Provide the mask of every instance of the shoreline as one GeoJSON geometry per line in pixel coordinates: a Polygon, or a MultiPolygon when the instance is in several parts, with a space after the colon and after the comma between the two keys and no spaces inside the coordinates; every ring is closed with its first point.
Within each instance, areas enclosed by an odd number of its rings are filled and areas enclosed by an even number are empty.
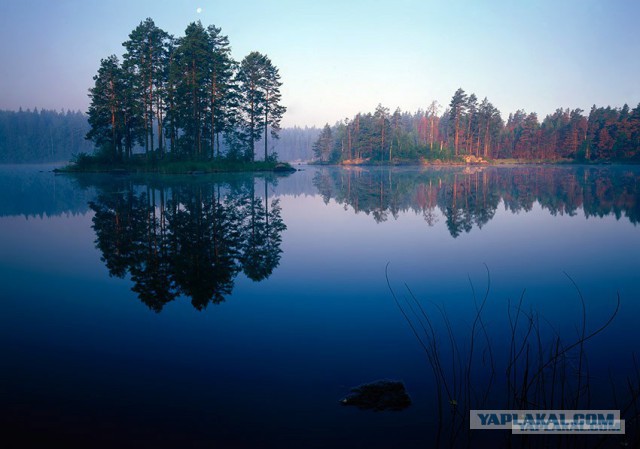
{"type": "Polygon", "coordinates": [[[305,165],[318,167],[325,166],[349,168],[352,167],[488,167],[533,165],[542,166],[640,166],[640,161],[583,161],[561,160],[556,161],[544,160],[531,160],[500,159],[481,162],[450,161],[428,162],[421,161],[411,162],[394,162],[396,163],[382,162],[350,163],[330,163],[308,162],[305,165]]]}
{"type": "Polygon", "coordinates": [[[287,162],[266,162],[262,161],[248,162],[236,162],[188,161],[166,161],[151,163],[134,163],[102,164],[98,163],[76,164],[71,163],[63,167],[54,169],[53,172],[63,174],[88,173],[131,174],[189,175],[225,173],[252,173],[267,172],[287,174],[298,170],[287,162]]]}

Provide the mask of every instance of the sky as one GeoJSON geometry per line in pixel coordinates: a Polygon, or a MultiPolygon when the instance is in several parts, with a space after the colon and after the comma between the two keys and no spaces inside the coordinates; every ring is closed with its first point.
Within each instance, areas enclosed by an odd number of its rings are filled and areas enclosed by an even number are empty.
{"type": "Polygon", "coordinates": [[[141,21],[150,16],[161,29],[180,37],[189,23],[200,20],[204,26],[217,25],[229,38],[235,60],[240,60],[253,50],[267,54],[282,74],[282,103],[288,108],[282,126],[320,126],[350,117],[359,112],[372,112],[378,104],[410,111],[427,108],[434,99],[446,108],[457,87],[491,101],[505,117],[519,109],[538,113],[540,120],[560,107],[590,109],[591,105],[620,107],[627,102],[632,108],[640,103],[640,4],[637,0],[468,1],[394,0],[171,0],[0,0],[0,109],[33,108],[87,110],[89,102],[87,94],[102,57],[124,54],[122,44],[141,21]]]}

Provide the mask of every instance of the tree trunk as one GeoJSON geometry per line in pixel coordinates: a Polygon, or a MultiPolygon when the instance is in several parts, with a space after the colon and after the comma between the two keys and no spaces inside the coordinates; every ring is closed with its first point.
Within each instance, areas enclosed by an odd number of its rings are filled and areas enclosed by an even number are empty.
{"type": "Polygon", "coordinates": [[[487,158],[488,156],[488,149],[489,129],[489,121],[487,121],[486,130],[485,130],[484,149],[484,157],[487,158]]]}
{"type": "Polygon", "coordinates": [[[158,146],[159,153],[161,158],[163,158],[164,152],[164,146],[162,128],[163,123],[162,108],[162,103],[161,99],[159,95],[157,95],[157,103],[156,108],[157,112],[156,114],[157,116],[158,146]]]}
{"type": "Polygon", "coordinates": [[[384,117],[382,118],[381,131],[381,158],[383,158],[384,150],[384,140],[385,134],[384,117]]]}
{"type": "Polygon", "coordinates": [[[215,104],[216,86],[215,75],[211,85],[211,159],[215,158],[214,150],[215,152],[215,137],[216,133],[215,126],[215,104]]]}
{"type": "Polygon", "coordinates": [[[264,134],[264,158],[265,162],[267,161],[268,151],[268,121],[269,99],[269,93],[267,90],[267,94],[265,104],[265,113],[264,134]]]}
{"type": "Polygon", "coordinates": [[[433,141],[434,123],[434,118],[432,115],[431,119],[431,123],[430,140],[430,150],[433,151],[433,141]]]}
{"type": "MultiPolygon", "coordinates": [[[[153,61],[150,56],[150,63],[149,86],[149,138],[151,147],[151,151],[153,152],[153,143],[154,138],[153,125],[153,75],[152,77],[153,69],[153,61]]],[[[153,153],[152,154],[152,158],[155,158],[155,154],[153,153]]]]}
{"type": "Polygon", "coordinates": [[[455,124],[454,147],[455,156],[458,156],[459,128],[459,121],[458,117],[456,117],[455,124]]]}

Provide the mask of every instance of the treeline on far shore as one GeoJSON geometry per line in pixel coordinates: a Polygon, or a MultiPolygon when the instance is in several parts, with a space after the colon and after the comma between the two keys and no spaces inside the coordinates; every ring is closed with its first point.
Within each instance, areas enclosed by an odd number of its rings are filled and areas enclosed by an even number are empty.
{"type": "MultiPolygon", "coordinates": [[[[89,128],[86,114],[80,111],[63,110],[59,111],[33,108],[35,109],[0,110],[0,163],[10,164],[21,163],[68,162],[76,155],[83,153],[92,154],[95,145],[84,138],[89,128]]],[[[278,139],[269,140],[270,153],[276,153],[279,160],[286,161],[306,161],[312,158],[311,148],[321,130],[314,127],[295,127],[281,128],[278,139]]],[[[255,144],[256,152],[265,147],[261,138],[255,144]]],[[[135,152],[140,153],[144,152],[144,147],[137,146],[135,152]]],[[[222,143],[223,152],[228,150],[223,141],[222,143]]]]}
{"type": "Polygon", "coordinates": [[[0,163],[39,163],[69,161],[75,153],[92,152],[93,144],[84,138],[89,128],[86,115],[79,111],[62,111],[30,109],[25,110],[20,109],[16,111],[0,110],[0,163]]]}
{"type": "Polygon", "coordinates": [[[502,113],[485,97],[482,101],[474,94],[469,95],[461,88],[455,92],[446,109],[435,101],[426,108],[411,114],[398,108],[393,112],[379,104],[374,112],[359,113],[332,126],[326,124],[313,146],[315,160],[324,163],[344,163],[395,162],[425,160],[461,160],[465,158],[537,160],[590,162],[617,161],[640,162],[640,104],[632,109],[626,104],[620,108],[593,106],[587,115],[582,109],[558,109],[540,122],[537,114],[519,110],[508,115],[505,122],[502,113]]]}

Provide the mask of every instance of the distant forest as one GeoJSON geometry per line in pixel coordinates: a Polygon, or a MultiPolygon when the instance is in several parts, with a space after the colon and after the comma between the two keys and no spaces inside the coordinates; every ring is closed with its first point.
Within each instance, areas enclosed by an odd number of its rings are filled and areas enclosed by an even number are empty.
{"type": "Polygon", "coordinates": [[[84,138],[89,129],[86,115],[79,111],[60,112],[49,110],[21,110],[13,111],[0,110],[0,163],[34,163],[67,161],[71,159],[72,155],[91,151],[94,146],[84,138]]]}
{"type": "Polygon", "coordinates": [[[481,102],[475,94],[468,95],[463,89],[457,89],[447,108],[440,114],[442,108],[435,100],[426,109],[411,113],[397,109],[392,113],[380,104],[373,113],[360,113],[333,126],[325,125],[313,147],[314,156],[317,161],[329,163],[361,163],[369,161],[444,160],[453,160],[471,156],[487,159],[517,158],[526,160],[625,161],[640,162],[640,105],[631,110],[628,105],[618,108],[593,106],[587,116],[582,109],[558,109],[540,122],[536,113],[526,113],[523,109],[510,114],[505,123],[499,110],[485,97],[481,102]]]}
{"type": "MultiPolygon", "coordinates": [[[[75,155],[82,153],[92,153],[94,144],[84,138],[90,128],[86,114],[78,111],[26,110],[17,111],[0,110],[0,163],[30,163],[67,162],[75,155]]],[[[285,161],[308,161],[312,159],[312,146],[321,130],[314,127],[292,127],[279,130],[279,138],[269,140],[268,144],[270,153],[277,153],[278,159],[285,161]]],[[[261,139],[255,142],[255,152],[264,148],[264,141],[261,139]]],[[[144,146],[135,146],[134,153],[144,153],[144,146]]],[[[230,149],[223,141],[220,149],[225,153],[230,149]]]]}
{"type": "MultiPolygon", "coordinates": [[[[314,127],[301,127],[296,126],[288,128],[283,128],[279,131],[277,139],[273,139],[269,141],[269,152],[276,155],[278,160],[290,162],[307,162],[313,160],[313,152],[312,148],[320,133],[321,129],[314,127]]],[[[255,143],[256,148],[256,152],[265,145],[262,139],[255,143]]]]}

